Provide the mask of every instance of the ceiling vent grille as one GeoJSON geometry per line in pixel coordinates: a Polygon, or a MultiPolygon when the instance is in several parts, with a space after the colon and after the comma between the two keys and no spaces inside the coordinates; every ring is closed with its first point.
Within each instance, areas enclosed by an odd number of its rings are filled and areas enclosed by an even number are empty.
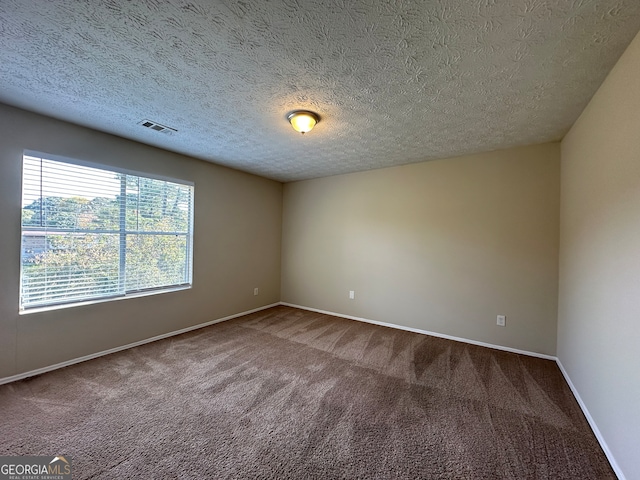
{"type": "Polygon", "coordinates": [[[176,129],[172,128],[147,119],[145,119],[137,123],[146,128],[159,132],[167,134],[171,134],[178,131],[176,129]]]}

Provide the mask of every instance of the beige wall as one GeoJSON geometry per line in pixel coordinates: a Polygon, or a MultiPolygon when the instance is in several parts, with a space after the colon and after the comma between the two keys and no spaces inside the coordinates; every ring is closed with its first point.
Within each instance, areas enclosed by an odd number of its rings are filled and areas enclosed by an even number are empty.
{"type": "Polygon", "coordinates": [[[282,198],[282,184],[165,151],[5,106],[0,105],[0,273],[0,378],[46,366],[280,301],[280,249],[282,198]],[[188,180],[195,182],[194,263],[193,287],[189,290],[18,316],[20,243],[21,163],[23,149],[34,150],[188,180]],[[260,296],[253,296],[253,287],[260,287],[260,296]]]}
{"type": "Polygon", "coordinates": [[[561,192],[561,236],[558,355],[624,475],[629,479],[640,479],[640,458],[637,453],[640,446],[640,87],[640,35],[626,51],[562,143],[561,192]]]}
{"type": "Polygon", "coordinates": [[[282,272],[282,301],[290,303],[555,356],[556,343],[559,189],[559,143],[551,143],[496,152],[286,184],[284,190],[282,272]],[[507,328],[496,326],[496,314],[507,314],[507,328]],[[355,300],[348,300],[348,290],[355,290],[355,300]]]}

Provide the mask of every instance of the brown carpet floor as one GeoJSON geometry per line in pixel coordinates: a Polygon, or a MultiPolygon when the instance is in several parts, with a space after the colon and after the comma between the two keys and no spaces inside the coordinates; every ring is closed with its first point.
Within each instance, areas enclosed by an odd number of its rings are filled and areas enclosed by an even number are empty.
{"type": "Polygon", "coordinates": [[[276,307],[247,316],[0,387],[0,455],[64,455],[72,458],[75,478],[360,479],[616,479],[561,373],[553,362],[285,307],[276,307]]]}

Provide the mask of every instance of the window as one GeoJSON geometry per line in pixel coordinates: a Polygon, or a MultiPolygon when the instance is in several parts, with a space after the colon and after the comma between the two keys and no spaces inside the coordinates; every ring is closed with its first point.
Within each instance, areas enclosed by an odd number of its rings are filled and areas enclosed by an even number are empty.
{"type": "Polygon", "coordinates": [[[74,161],[43,158],[36,154],[24,154],[23,160],[22,232],[20,310],[62,304],[68,304],[92,300],[120,297],[136,293],[191,286],[192,273],[193,185],[176,180],[161,179],[74,161]]]}

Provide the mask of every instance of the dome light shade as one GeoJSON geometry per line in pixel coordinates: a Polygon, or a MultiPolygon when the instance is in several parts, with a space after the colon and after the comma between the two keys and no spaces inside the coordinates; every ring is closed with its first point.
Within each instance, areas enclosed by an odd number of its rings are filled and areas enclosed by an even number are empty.
{"type": "Polygon", "coordinates": [[[320,120],[319,116],[313,112],[308,111],[298,110],[290,113],[287,117],[294,130],[295,130],[303,134],[310,131],[320,120]]]}

